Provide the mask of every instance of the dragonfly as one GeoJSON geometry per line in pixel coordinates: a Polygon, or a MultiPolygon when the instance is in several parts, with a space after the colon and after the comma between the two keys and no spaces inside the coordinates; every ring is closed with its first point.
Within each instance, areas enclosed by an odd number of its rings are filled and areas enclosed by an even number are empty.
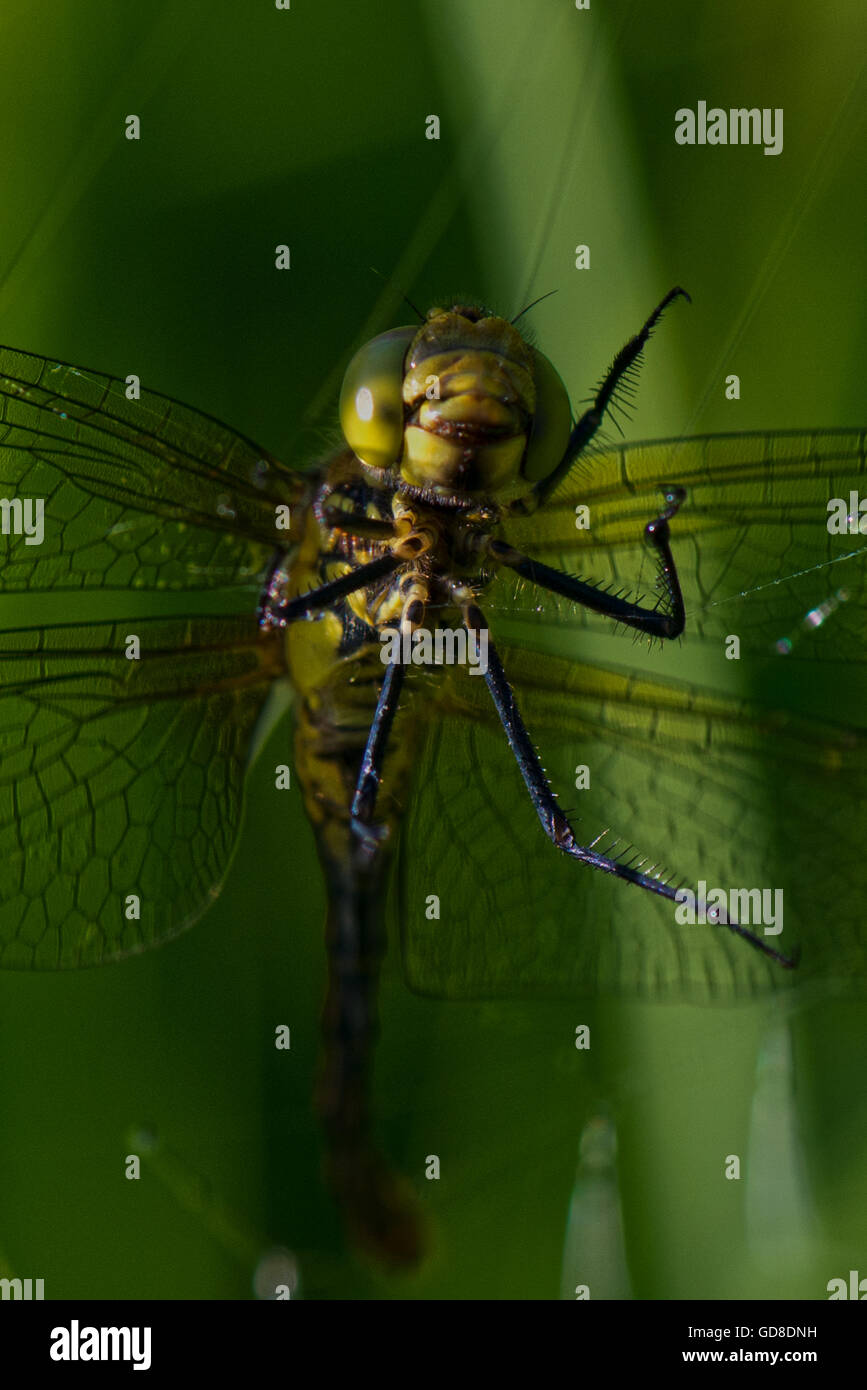
{"type": "Polygon", "coordinates": [[[328,973],[316,1107],[326,1142],[325,1172],[354,1245],[395,1269],[419,1262],[427,1239],[413,1189],[376,1146],[370,1099],[378,975],[389,929],[398,935],[409,988],[439,999],[582,994],[725,1002],[803,983],[828,990],[862,986],[865,970],[858,808],[866,789],[863,733],[855,719],[799,712],[677,679],[677,654],[691,638],[720,647],[733,636],[758,665],[832,674],[836,696],[851,685],[865,658],[865,544],[858,528],[829,528],[828,501],[864,492],[864,430],[728,435],[612,445],[602,428],[630,389],[649,338],[683,290],[672,290],[616,355],[585,410],[576,416],[555,366],[509,321],[476,304],[447,303],[366,343],[348,365],[340,398],[341,447],[315,466],[296,470],[216,419],[135,383],[8,348],[0,349],[2,595],[51,599],[50,620],[4,628],[0,646],[0,966],[23,970],[76,969],[119,959],[167,941],[202,917],[220,890],[240,836],[246,772],[275,688],[292,686],[295,764],[326,885],[328,973]],[[182,593],[190,606],[179,614],[83,621],[63,615],[74,595],[182,593]],[[672,653],[665,675],[581,658],[583,638],[610,627],[672,653]],[[770,925],[711,904],[709,885],[782,893],[785,905],[770,925]],[[197,611],[196,600],[212,589],[246,598],[221,616],[197,611]],[[454,656],[427,660],[425,636],[454,656]],[[686,884],[698,921],[681,919],[686,884]]]}

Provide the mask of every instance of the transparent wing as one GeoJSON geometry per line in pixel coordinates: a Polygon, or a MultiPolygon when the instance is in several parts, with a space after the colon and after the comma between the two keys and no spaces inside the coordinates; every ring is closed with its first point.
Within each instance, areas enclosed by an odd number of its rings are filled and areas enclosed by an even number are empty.
{"type": "Polygon", "coordinates": [[[505,995],[612,993],[650,999],[727,1000],[814,979],[862,990],[867,974],[864,913],[863,814],[867,782],[864,740],[850,730],[775,712],[686,686],[597,667],[583,667],[527,649],[500,649],[503,663],[553,786],[584,844],[605,832],[600,847],[630,860],[629,845],[691,887],[771,890],[767,905],[784,929],[767,938],[782,950],[803,949],[799,970],[787,972],[721,927],[677,924],[673,904],[569,860],[552,846],[541,829],[482,679],[455,670],[442,683],[443,714],[426,726],[400,843],[393,907],[398,912],[407,981],[420,993],[457,998],[505,995]],[[576,790],[576,770],[589,769],[589,788],[576,790]],[[431,915],[432,894],[439,902],[439,916],[431,915]]]}
{"type": "Polygon", "coordinates": [[[0,965],[7,968],[52,969],[96,964],[147,948],[189,926],[214,899],[228,866],[239,831],[247,750],[255,723],[275,677],[284,673],[280,638],[263,638],[252,619],[195,617],[65,625],[5,632],[0,640],[0,965]],[[131,633],[140,640],[140,659],[126,657],[131,633]],[[138,898],[138,916],[128,901],[138,898]]]}
{"type": "Polygon", "coordinates": [[[258,581],[277,543],[286,544],[286,531],[278,529],[278,508],[294,505],[304,494],[305,479],[214,418],[151,391],[143,390],[139,400],[128,400],[126,381],[7,348],[0,348],[0,490],[5,498],[0,549],[0,582],[3,592],[69,589],[196,589],[258,581]],[[43,503],[42,536],[37,539],[35,505],[43,503]]]}
{"type": "MultiPolygon", "coordinates": [[[[687,611],[686,639],[718,640],[733,632],[740,636],[744,653],[782,651],[793,658],[841,659],[862,662],[867,658],[867,535],[831,532],[828,503],[837,498],[849,508],[851,493],[867,498],[864,431],[842,431],[733,434],[620,446],[587,456],[536,515],[508,521],[505,532],[512,544],[540,561],[630,595],[643,590],[646,602],[654,602],[654,568],[643,540],[644,525],[659,511],[661,489],[670,484],[684,485],[688,496],[671,526],[672,544],[687,611]],[[576,506],[589,509],[589,529],[582,528],[576,506]]],[[[504,571],[496,580],[487,607],[533,611],[539,618],[569,626],[603,626],[605,621],[504,571]]]]}

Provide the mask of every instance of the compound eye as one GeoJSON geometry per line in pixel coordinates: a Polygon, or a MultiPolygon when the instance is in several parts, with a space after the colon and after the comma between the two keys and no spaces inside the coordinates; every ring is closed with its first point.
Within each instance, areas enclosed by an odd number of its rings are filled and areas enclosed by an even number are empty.
{"type": "Polygon", "coordinates": [[[547,357],[532,348],[536,394],[536,407],[522,468],[522,476],[532,483],[542,481],[554,471],[564,455],[572,427],[571,408],[567,391],[559,375],[547,357]]]}
{"type": "Polygon", "coordinates": [[[347,367],[340,393],[339,416],[344,437],[356,456],[364,462],[378,468],[392,468],[402,453],[404,423],[403,388],[404,362],[408,348],[418,332],[418,327],[407,326],[388,331],[369,341],[355,355],[347,367]]]}

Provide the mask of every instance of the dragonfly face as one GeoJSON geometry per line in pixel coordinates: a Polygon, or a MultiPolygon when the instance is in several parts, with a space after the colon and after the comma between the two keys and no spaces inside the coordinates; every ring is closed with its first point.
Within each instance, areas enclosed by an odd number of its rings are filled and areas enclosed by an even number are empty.
{"type": "Polygon", "coordinates": [[[508,323],[469,305],[432,310],[422,327],[381,334],[352,360],[340,400],[347,447],[309,473],[297,473],[215,420],[147,390],[130,400],[125,381],[0,349],[0,460],[8,505],[1,582],[8,595],[184,591],[190,607],[182,616],[28,623],[5,629],[0,650],[0,959],[7,968],[57,969],[112,960],[170,938],[199,917],[218,891],[238,839],[247,754],[272,685],[289,675],[296,695],[296,764],[329,890],[329,980],[318,1107],[328,1139],[329,1174],[356,1240],[393,1262],[413,1262],[423,1243],[412,1199],[370,1142],[369,1073],[388,881],[411,985],[436,997],[610,991],[656,998],[731,998],[779,987],[793,976],[791,940],[803,944],[801,975],[859,985],[865,975],[856,808],[866,789],[860,728],[796,716],[669,680],[576,662],[544,651],[534,635],[563,623],[575,634],[611,620],[647,637],[725,640],[735,597],[740,641],[769,660],[787,637],[794,660],[865,651],[864,552],[826,525],[828,498],[864,490],[863,432],[734,436],[589,450],[601,419],[675,290],[617,356],[590,409],[574,423],[556,370],[508,323]],[[694,927],[676,921],[673,865],[687,880],[760,893],[784,877],[787,921],[747,925],[728,909],[694,927]],[[486,670],[414,659],[422,629],[490,640],[486,670]],[[602,834],[580,834],[552,788],[574,786],[579,764],[590,771],[586,816],[602,834]],[[216,587],[246,595],[247,607],[214,619],[196,614],[196,595],[216,587]],[[834,648],[813,622],[835,565],[834,648]],[[382,659],[387,628],[407,641],[400,659],[382,659]],[[648,557],[656,569],[651,598],[633,590],[648,557]],[[44,507],[41,543],[22,521],[39,501],[44,507]],[[614,844],[607,826],[623,827],[643,853],[614,844]],[[516,631],[529,592],[535,631],[516,631]],[[777,839],[761,833],[773,801],[777,839]]]}
{"type": "Polygon", "coordinates": [[[487,497],[527,495],[531,484],[549,475],[561,460],[569,438],[571,415],[567,391],[548,359],[527,344],[511,323],[473,305],[430,310],[422,328],[403,328],[381,335],[363,347],[349,365],[341,391],[340,416],[345,439],[359,460],[380,470],[399,466],[401,480],[443,499],[458,492],[487,497]]]}

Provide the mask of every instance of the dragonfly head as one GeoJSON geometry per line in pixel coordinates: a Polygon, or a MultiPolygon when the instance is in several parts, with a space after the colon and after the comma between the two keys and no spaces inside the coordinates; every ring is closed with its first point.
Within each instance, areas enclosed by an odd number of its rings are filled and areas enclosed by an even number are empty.
{"type": "Polygon", "coordinates": [[[457,492],[488,496],[506,492],[511,496],[525,492],[555,469],[565,450],[572,425],[567,391],[551,362],[527,342],[514,325],[479,306],[458,304],[429,310],[424,325],[396,328],[369,341],[347,367],[340,398],[340,419],[345,438],[359,459],[372,468],[398,470],[406,483],[451,495],[457,492]]]}

